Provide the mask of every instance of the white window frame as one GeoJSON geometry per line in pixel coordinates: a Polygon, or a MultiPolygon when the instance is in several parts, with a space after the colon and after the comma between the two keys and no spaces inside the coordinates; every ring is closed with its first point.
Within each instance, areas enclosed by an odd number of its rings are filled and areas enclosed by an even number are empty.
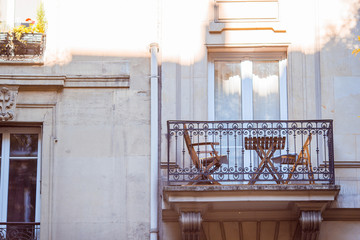
{"type": "MultiPolygon", "coordinates": [[[[279,61],[279,83],[280,105],[280,120],[288,120],[287,101],[287,63],[286,52],[214,52],[210,52],[208,56],[208,121],[215,121],[215,75],[214,77],[215,69],[215,61],[241,61],[242,66],[248,64],[247,70],[254,60],[274,60],[279,61]]],[[[242,79],[241,90],[242,102],[247,104],[242,104],[242,119],[247,120],[253,120],[252,82],[252,74],[243,70],[241,74],[242,79]]]]}
{"type": "Polygon", "coordinates": [[[40,222],[40,194],[41,172],[41,148],[42,144],[41,137],[42,136],[40,128],[32,128],[10,127],[6,128],[2,127],[0,130],[0,134],[2,134],[2,138],[1,145],[2,143],[1,164],[1,173],[0,182],[0,222],[7,222],[7,213],[9,178],[9,169],[10,159],[9,155],[10,145],[10,134],[38,134],[38,145],[37,168],[36,191],[35,219],[35,222],[40,222]]]}

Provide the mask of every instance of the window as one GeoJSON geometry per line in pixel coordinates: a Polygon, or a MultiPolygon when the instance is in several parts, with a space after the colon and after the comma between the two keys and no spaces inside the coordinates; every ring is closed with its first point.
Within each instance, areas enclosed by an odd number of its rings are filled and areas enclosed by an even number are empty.
{"type": "Polygon", "coordinates": [[[20,25],[23,23],[25,23],[27,18],[36,19],[36,10],[41,0],[0,0],[0,31],[10,30],[12,27],[20,25]]]}
{"type": "Polygon", "coordinates": [[[209,107],[208,111],[210,120],[270,120],[287,119],[286,69],[286,62],[285,53],[256,53],[252,54],[232,53],[209,53],[209,107]]]}
{"type": "Polygon", "coordinates": [[[40,128],[0,128],[0,138],[1,142],[0,147],[1,156],[0,175],[0,222],[40,222],[40,155],[41,149],[40,132],[40,128]]]}

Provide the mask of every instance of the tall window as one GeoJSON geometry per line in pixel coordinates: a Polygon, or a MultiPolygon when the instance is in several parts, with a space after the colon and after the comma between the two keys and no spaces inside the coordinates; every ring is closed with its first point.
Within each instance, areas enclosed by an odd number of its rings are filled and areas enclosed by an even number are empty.
{"type": "Polygon", "coordinates": [[[270,120],[287,119],[286,72],[286,60],[284,55],[258,54],[252,58],[243,54],[233,54],[229,55],[215,54],[210,54],[209,75],[209,119],[214,120],[270,120]]]}
{"type": "Polygon", "coordinates": [[[0,147],[1,154],[0,177],[0,222],[40,222],[40,133],[40,129],[35,128],[31,129],[11,128],[0,128],[0,138],[1,142],[0,147]]]}
{"type": "Polygon", "coordinates": [[[0,0],[0,31],[8,30],[15,26],[21,25],[27,18],[36,19],[36,10],[41,0],[0,0]]]}

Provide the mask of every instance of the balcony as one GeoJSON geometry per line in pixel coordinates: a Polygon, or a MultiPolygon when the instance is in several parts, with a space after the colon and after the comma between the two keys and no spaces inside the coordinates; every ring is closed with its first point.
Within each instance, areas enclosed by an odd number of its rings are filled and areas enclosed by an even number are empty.
{"type": "Polygon", "coordinates": [[[214,185],[225,184],[249,185],[260,184],[295,185],[302,184],[325,184],[330,185],[334,184],[333,124],[331,119],[304,121],[179,121],[168,121],[168,154],[167,179],[169,185],[189,185],[210,184],[214,185]]]}
{"type": "Polygon", "coordinates": [[[0,222],[0,239],[3,240],[39,240],[40,238],[40,223],[38,222],[0,222]]]}
{"type": "Polygon", "coordinates": [[[301,236],[301,239],[317,239],[320,229],[320,224],[324,216],[329,215],[329,207],[336,198],[340,190],[339,186],[335,185],[334,166],[333,125],[332,120],[304,120],[300,121],[167,121],[168,145],[167,167],[163,171],[166,176],[162,193],[162,220],[168,224],[179,221],[183,237],[192,236],[195,240],[200,236],[202,227],[209,229],[214,228],[213,233],[231,231],[229,223],[239,234],[239,239],[250,234],[268,234],[259,226],[272,225],[273,232],[279,231],[275,230],[280,223],[294,224],[295,228],[287,230],[289,236],[301,236]],[[241,224],[253,224],[252,228],[243,228],[241,224]]]}
{"type": "Polygon", "coordinates": [[[22,35],[21,39],[17,39],[14,34],[10,34],[6,32],[0,32],[0,62],[36,62],[41,61],[43,54],[45,46],[45,35],[41,33],[27,33],[22,35]]]}

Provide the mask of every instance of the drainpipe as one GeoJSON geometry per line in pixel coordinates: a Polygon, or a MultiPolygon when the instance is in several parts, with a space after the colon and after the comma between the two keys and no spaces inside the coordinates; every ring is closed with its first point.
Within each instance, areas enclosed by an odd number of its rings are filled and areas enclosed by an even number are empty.
{"type": "Polygon", "coordinates": [[[159,231],[158,224],[158,186],[159,172],[158,151],[159,129],[158,125],[159,120],[158,113],[158,84],[159,86],[158,63],[157,54],[159,49],[157,43],[150,44],[151,62],[151,74],[150,78],[151,84],[151,132],[151,172],[150,179],[151,177],[150,188],[150,240],[157,240],[159,231]]]}

